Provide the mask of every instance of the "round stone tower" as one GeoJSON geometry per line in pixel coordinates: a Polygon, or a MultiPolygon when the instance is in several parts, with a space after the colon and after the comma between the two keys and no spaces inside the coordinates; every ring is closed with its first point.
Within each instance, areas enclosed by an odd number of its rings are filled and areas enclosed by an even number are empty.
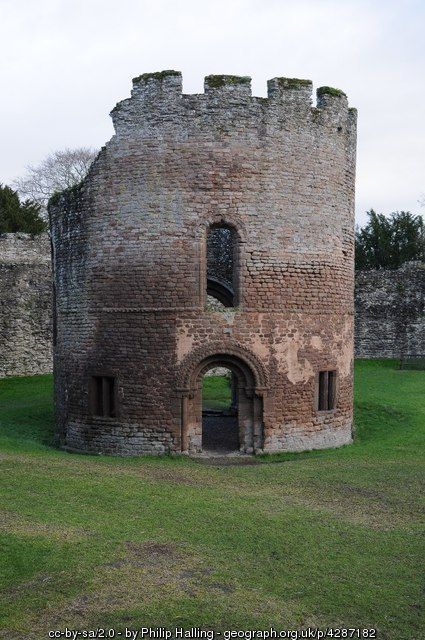
{"type": "Polygon", "coordinates": [[[248,77],[207,76],[203,95],[183,95],[181,74],[172,70],[135,77],[131,97],[119,103],[111,113],[116,133],[102,150],[83,183],[52,198],[49,206],[53,251],[55,294],[54,370],[57,434],[59,445],[75,450],[133,455],[146,453],[181,452],[196,453],[202,450],[202,375],[212,367],[223,366],[232,371],[237,408],[238,448],[245,453],[301,450],[337,446],[352,442],[354,194],[356,110],[348,108],[346,94],[325,86],[317,91],[317,107],[311,107],[311,81],[276,77],[268,82],[268,98],[252,97],[248,77]],[[220,302],[211,306],[211,296],[220,302]]]}

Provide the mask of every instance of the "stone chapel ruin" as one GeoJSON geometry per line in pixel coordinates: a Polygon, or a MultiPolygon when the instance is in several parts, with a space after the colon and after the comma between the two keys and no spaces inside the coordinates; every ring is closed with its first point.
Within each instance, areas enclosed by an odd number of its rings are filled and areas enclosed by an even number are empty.
{"type": "Polygon", "coordinates": [[[116,133],[101,151],[83,183],[54,197],[49,205],[53,250],[54,288],[54,358],[57,443],[71,450],[131,455],[168,452],[197,454],[203,450],[202,377],[211,367],[227,367],[233,374],[238,427],[235,449],[247,453],[294,451],[343,445],[352,441],[353,389],[354,188],[356,133],[356,110],[349,108],[345,93],[325,86],[317,90],[317,107],[311,107],[312,82],[278,77],[268,81],[268,98],[252,97],[248,77],[207,76],[203,95],[182,95],[182,75],[174,70],[135,77],[131,98],[121,101],[111,112],[116,133]]]}

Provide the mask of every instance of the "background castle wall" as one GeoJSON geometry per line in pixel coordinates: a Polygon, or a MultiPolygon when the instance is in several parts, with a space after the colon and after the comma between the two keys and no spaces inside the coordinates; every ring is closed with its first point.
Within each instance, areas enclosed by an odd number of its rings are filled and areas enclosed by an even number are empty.
{"type": "Polygon", "coordinates": [[[52,286],[50,241],[47,234],[33,237],[27,234],[19,233],[13,234],[0,234],[0,377],[31,375],[47,373],[52,371],[52,286]]]}
{"type": "Polygon", "coordinates": [[[357,271],[355,281],[355,357],[374,358],[395,358],[425,355],[425,315],[424,311],[425,289],[425,263],[411,262],[396,270],[377,270],[357,271]]]}

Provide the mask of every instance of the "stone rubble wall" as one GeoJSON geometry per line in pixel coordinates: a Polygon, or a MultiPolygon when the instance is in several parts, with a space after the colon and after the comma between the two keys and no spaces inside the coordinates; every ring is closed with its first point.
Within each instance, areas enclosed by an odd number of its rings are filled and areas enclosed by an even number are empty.
{"type": "Polygon", "coordinates": [[[20,233],[0,234],[0,378],[15,376],[25,376],[49,373],[53,369],[52,354],[52,282],[50,241],[47,234],[36,236],[20,233]]]}
{"type": "Polygon", "coordinates": [[[357,271],[355,282],[355,356],[361,358],[391,358],[425,356],[425,316],[424,311],[425,289],[425,263],[410,261],[397,270],[379,270],[357,271]]]}

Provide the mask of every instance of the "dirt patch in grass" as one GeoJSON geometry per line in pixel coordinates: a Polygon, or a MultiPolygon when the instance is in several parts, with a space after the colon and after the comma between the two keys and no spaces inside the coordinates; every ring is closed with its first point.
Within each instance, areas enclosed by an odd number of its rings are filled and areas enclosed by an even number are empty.
{"type": "Polygon", "coordinates": [[[199,457],[195,458],[196,462],[208,466],[219,467],[242,466],[251,466],[261,464],[261,461],[257,458],[253,456],[242,456],[235,455],[233,456],[223,456],[199,457]]]}
{"type": "Polygon", "coordinates": [[[341,483],[335,487],[338,491],[338,492],[349,495],[358,495],[370,499],[377,501],[383,504],[392,504],[395,502],[390,499],[388,495],[383,492],[373,489],[365,487],[360,487],[347,484],[341,483]]]}
{"type": "MultiPolygon", "coordinates": [[[[199,486],[199,478],[194,478],[190,469],[186,472],[175,468],[163,469],[156,467],[138,467],[135,474],[147,479],[162,481],[185,486],[199,486]]],[[[123,469],[124,472],[128,472],[128,469],[123,469]]]]}
{"type": "Polygon", "coordinates": [[[412,516],[416,513],[419,520],[420,516],[419,509],[412,507],[411,512],[406,512],[406,505],[389,497],[373,491],[369,494],[367,489],[352,487],[344,487],[341,491],[321,489],[307,492],[304,486],[302,493],[295,490],[290,494],[285,495],[279,498],[275,495],[270,495],[268,504],[262,508],[265,514],[277,513],[289,505],[307,508],[312,511],[322,513],[324,518],[332,520],[341,520],[354,525],[358,525],[378,531],[389,531],[397,529],[415,529],[412,525],[412,516]]]}
{"type": "MultiPolygon", "coordinates": [[[[15,637],[36,640],[46,636],[48,630],[56,628],[92,629],[98,626],[121,629],[123,625],[137,627],[149,625],[158,626],[164,616],[160,612],[170,606],[170,602],[176,602],[175,616],[177,625],[181,601],[181,612],[185,607],[184,603],[187,598],[192,601],[200,600],[200,608],[207,608],[207,603],[211,598],[231,595],[234,590],[233,586],[214,577],[214,568],[204,566],[202,559],[187,552],[181,547],[172,543],[149,540],[144,542],[132,541],[125,541],[117,555],[111,562],[98,567],[83,593],[66,601],[56,604],[52,603],[43,611],[39,611],[25,627],[32,630],[24,635],[15,637]],[[143,614],[132,614],[134,610],[143,612],[143,614]]],[[[42,586],[42,575],[37,578],[42,586]]],[[[6,638],[12,638],[12,629],[6,638]]]]}
{"type": "Polygon", "coordinates": [[[7,591],[8,596],[13,596],[28,592],[29,590],[36,589],[38,590],[46,587],[46,585],[52,581],[52,576],[45,574],[39,574],[30,580],[23,582],[20,584],[10,588],[7,591]]]}
{"type": "Polygon", "coordinates": [[[28,536],[43,537],[47,539],[51,539],[62,542],[81,540],[95,534],[91,531],[77,527],[72,527],[68,525],[57,525],[50,523],[45,523],[37,522],[33,520],[27,519],[17,513],[3,511],[0,515],[0,532],[11,533],[28,536]]]}
{"type": "Polygon", "coordinates": [[[169,561],[173,560],[174,561],[182,555],[178,550],[176,546],[170,543],[162,543],[151,541],[147,541],[142,543],[130,542],[125,542],[124,545],[128,557],[128,561],[134,565],[142,567],[146,566],[150,566],[162,563],[164,560],[169,561]]]}
{"type": "Polygon", "coordinates": [[[130,565],[137,568],[154,567],[163,563],[164,560],[173,561],[181,557],[181,553],[175,545],[170,543],[161,543],[153,541],[138,542],[126,541],[123,545],[123,549],[120,553],[121,557],[105,564],[104,567],[118,569],[126,565],[130,565]]]}
{"type": "MultiPolygon", "coordinates": [[[[20,634],[17,628],[9,629],[3,637],[30,640],[41,640],[52,629],[62,629],[66,626],[76,629],[111,628],[121,630],[126,626],[133,628],[144,626],[161,626],[162,620],[167,627],[178,626],[189,627],[194,611],[198,612],[199,626],[203,628],[227,628],[229,612],[241,629],[245,624],[263,627],[269,619],[282,619],[282,624],[288,624],[294,614],[291,602],[283,608],[281,600],[254,588],[237,579],[228,580],[219,561],[215,566],[206,558],[196,555],[181,544],[153,540],[139,541],[129,540],[124,543],[110,563],[98,566],[89,578],[80,593],[71,598],[63,598],[60,587],[56,591],[56,596],[31,616],[25,615],[25,633],[20,634]]],[[[46,576],[41,575],[30,582],[43,587],[43,580],[46,576]]],[[[60,579],[66,584],[67,577],[64,573],[60,579]]]]}

